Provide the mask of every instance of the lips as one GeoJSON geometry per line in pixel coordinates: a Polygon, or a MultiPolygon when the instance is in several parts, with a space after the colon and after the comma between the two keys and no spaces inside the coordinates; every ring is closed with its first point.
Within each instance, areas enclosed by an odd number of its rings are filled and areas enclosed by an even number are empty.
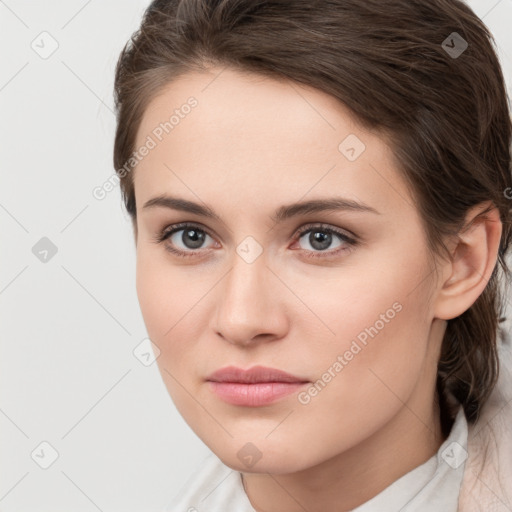
{"type": "Polygon", "coordinates": [[[246,370],[232,366],[228,366],[214,372],[206,380],[208,381],[226,383],[241,383],[245,384],[268,383],[276,382],[287,383],[304,383],[308,382],[307,380],[277,369],[261,366],[255,366],[246,370]]]}
{"type": "Polygon", "coordinates": [[[229,366],[216,371],[206,379],[211,391],[223,401],[235,406],[254,407],[269,405],[286,397],[297,391],[309,381],[282,371],[272,368],[257,366],[244,370],[233,366],[229,366]]]}

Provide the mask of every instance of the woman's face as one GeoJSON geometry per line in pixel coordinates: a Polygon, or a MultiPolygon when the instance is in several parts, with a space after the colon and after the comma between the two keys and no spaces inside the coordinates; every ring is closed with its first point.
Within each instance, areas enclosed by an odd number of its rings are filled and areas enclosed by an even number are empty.
{"type": "Polygon", "coordinates": [[[174,81],[147,107],[137,137],[136,148],[146,147],[134,175],[137,210],[137,292],[148,334],[160,351],[157,363],[166,386],[178,410],[193,430],[226,464],[234,468],[256,472],[286,473],[306,469],[376,438],[393,424],[396,437],[424,428],[432,413],[436,363],[442,330],[433,319],[434,275],[421,222],[412,198],[400,176],[390,150],[379,136],[362,129],[334,98],[313,88],[216,67],[209,73],[190,73],[174,81]],[[231,365],[246,370],[257,365],[278,369],[297,377],[301,384],[215,385],[207,381],[213,372],[231,365]],[[174,226],[178,229],[161,242],[155,240],[174,226]],[[146,205],[155,198],[166,196],[175,199],[146,205]]]}

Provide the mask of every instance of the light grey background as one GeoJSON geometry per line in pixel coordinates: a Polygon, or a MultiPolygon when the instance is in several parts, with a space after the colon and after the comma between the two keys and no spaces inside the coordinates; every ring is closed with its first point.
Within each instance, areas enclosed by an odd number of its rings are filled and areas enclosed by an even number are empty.
{"type": "MultiPolygon", "coordinates": [[[[100,202],[91,193],[113,174],[112,151],[115,124],[112,93],[114,68],[119,52],[140,21],[148,0],[90,0],[44,1],[0,0],[0,141],[1,168],[0,215],[2,254],[0,269],[1,342],[0,373],[0,435],[2,442],[0,473],[0,511],[161,511],[208,451],[176,411],[154,364],[146,366],[132,353],[147,336],[136,297],[134,241],[128,216],[123,209],[118,186],[100,202]],[[42,442],[49,443],[59,456],[46,470],[40,466],[52,462],[52,448],[42,442]],[[47,241],[39,241],[45,237],[58,249],[53,257],[47,241]]],[[[510,91],[512,87],[512,0],[475,0],[468,2],[494,33],[510,91]]]]}

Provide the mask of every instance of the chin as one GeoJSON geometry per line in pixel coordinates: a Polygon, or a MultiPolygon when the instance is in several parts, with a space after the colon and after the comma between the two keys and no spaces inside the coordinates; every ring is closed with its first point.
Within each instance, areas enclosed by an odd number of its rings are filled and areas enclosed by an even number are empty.
{"type": "Polygon", "coordinates": [[[297,457],[297,453],[303,450],[288,449],[281,445],[281,451],[278,446],[276,450],[265,447],[259,447],[255,444],[249,442],[239,447],[235,447],[232,452],[226,449],[214,451],[215,455],[227,466],[236,471],[247,473],[256,473],[287,474],[294,473],[308,468],[317,462],[302,457],[297,457]]]}

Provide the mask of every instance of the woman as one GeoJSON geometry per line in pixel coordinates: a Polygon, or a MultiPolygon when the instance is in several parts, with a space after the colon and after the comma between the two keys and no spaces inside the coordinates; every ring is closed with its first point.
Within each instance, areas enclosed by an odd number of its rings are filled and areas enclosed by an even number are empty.
{"type": "Polygon", "coordinates": [[[502,72],[486,26],[459,0],[333,0],[329,1],[251,0],[156,0],[147,9],[142,24],[120,56],[114,80],[118,120],[113,157],[137,246],[137,292],[148,334],[159,352],[158,366],[171,398],[188,424],[213,452],[166,510],[289,512],[295,511],[512,510],[512,458],[508,372],[508,342],[499,324],[506,305],[507,252],[510,244],[511,148],[512,128],[502,72]]]}

